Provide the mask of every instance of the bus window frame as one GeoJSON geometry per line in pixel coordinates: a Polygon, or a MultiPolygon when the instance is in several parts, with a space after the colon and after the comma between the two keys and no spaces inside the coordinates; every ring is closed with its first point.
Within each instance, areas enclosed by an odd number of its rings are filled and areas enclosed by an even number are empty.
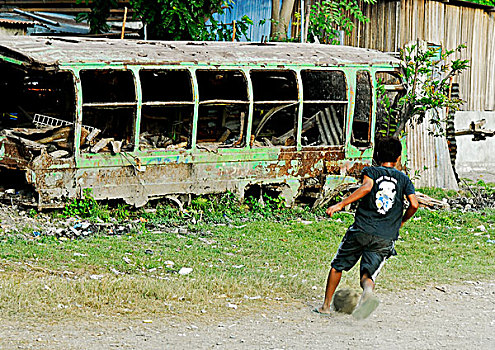
{"type": "MultiPolygon", "coordinates": [[[[196,95],[194,87],[195,84],[192,70],[187,67],[167,66],[139,66],[137,73],[136,86],[139,82],[139,89],[136,87],[140,92],[140,100],[139,115],[139,121],[136,125],[136,147],[134,152],[139,153],[148,153],[165,152],[170,151],[174,152],[178,150],[188,150],[192,149],[193,142],[191,133],[187,146],[184,148],[169,149],[163,148],[152,148],[144,150],[140,150],[140,140],[142,116],[142,106],[171,106],[175,105],[186,106],[193,106],[193,115],[191,121],[194,125],[194,120],[196,100],[196,95]],[[189,76],[189,81],[191,85],[191,91],[192,97],[191,101],[143,101],[143,91],[141,77],[141,72],[144,71],[148,72],[153,71],[185,71],[189,76]]],[[[192,126],[191,128],[191,132],[193,134],[192,126]]]]}
{"type": "Polygon", "coordinates": [[[236,151],[249,148],[248,136],[250,137],[250,132],[252,109],[252,86],[248,71],[245,67],[239,66],[200,66],[196,67],[187,67],[193,78],[193,93],[195,106],[194,109],[192,133],[191,142],[191,150],[198,152],[204,152],[203,146],[198,147],[198,133],[199,111],[200,106],[204,106],[220,104],[244,105],[248,105],[246,120],[247,118],[246,133],[243,146],[239,147],[221,147],[215,148],[216,152],[222,151],[223,152],[236,151]],[[197,74],[198,71],[216,71],[220,72],[225,71],[240,72],[243,76],[246,83],[246,101],[240,100],[222,100],[224,99],[207,100],[201,101],[200,96],[200,92],[197,74]]]}
{"type": "Polygon", "coordinates": [[[302,122],[302,83],[300,71],[301,71],[301,67],[284,66],[283,68],[270,66],[263,66],[261,67],[256,67],[250,68],[248,77],[251,85],[250,88],[251,90],[250,99],[252,106],[252,110],[250,110],[250,115],[248,127],[249,140],[248,144],[250,149],[260,150],[267,149],[282,149],[280,148],[289,149],[294,148],[301,151],[301,143],[300,137],[302,129],[301,120],[302,122]],[[288,104],[285,108],[297,105],[298,110],[295,120],[296,124],[294,128],[295,134],[295,145],[291,146],[278,145],[253,147],[254,140],[252,137],[253,130],[252,129],[255,104],[288,104]],[[253,72],[289,72],[294,73],[297,92],[297,100],[266,100],[254,101],[254,93],[251,74],[253,72]]]}
{"type": "Polygon", "coordinates": [[[352,125],[349,121],[350,117],[350,105],[355,103],[352,99],[353,94],[351,93],[352,89],[350,82],[349,69],[340,67],[301,67],[298,73],[301,78],[301,94],[302,108],[301,119],[298,124],[301,130],[298,130],[298,149],[306,149],[310,150],[316,148],[344,148],[348,143],[349,137],[348,132],[349,134],[352,125]],[[304,108],[304,103],[323,104],[337,104],[346,106],[343,123],[343,137],[342,144],[338,145],[330,145],[302,146],[302,123],[304,108]],[[304,100],[304,86],[301,75],[302,71],[335,71],[340,72],[343,74],[345,82],[345,93],[346,99],[345,101],[331,100],[304,100]]]}

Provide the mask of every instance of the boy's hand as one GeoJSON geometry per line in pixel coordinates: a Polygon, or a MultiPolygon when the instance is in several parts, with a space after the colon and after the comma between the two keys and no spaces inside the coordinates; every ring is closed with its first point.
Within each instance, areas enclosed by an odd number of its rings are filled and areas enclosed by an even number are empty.
{"type": "Polygon", "coordinates": [[[331,217],[336,212],[340,211],[346,206],[357,201],[362,198],[366,195],[371,192],[372,188],[373,188],[374,182],[371,178],[364,174],[362,185],[355,191],[349,196],[340,202],[328,208],[325,212],[331,217]]]}
{"type": "Polygon", "coordinates": [[[333,214],[341,210],[342,210],[343,206],[342,203],[338,203],[330,207],[326,210],[326,212],[331,218],[333,215],[333,214]]]}

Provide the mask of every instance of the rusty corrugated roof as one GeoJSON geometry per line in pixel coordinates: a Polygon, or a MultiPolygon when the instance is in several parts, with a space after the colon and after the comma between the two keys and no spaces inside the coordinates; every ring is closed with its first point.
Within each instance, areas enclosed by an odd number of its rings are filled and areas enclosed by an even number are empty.
{"type": "Polygon", "coordinates": [[[18,20],[2,18],[0,18],[0,24],[7,25],[14,25],[30,27],[28,26],[34,26],[35,22],[34,21],[18,20]]]}
{"type": "Polygon", "coordinates": [[[324,45],[319,44],[274,43],[264,44],[227,42],[176,42],[96,39],[88,38],[64,37],[0,37],[0,54],[38,65],[55,66],[62,64],[87,63],[161,64],[177,64],[182,62],[224,64],[289,64],[294,63],[299,64],[322,65],[399,63],[397,59],[378,51],[353,47],[324,45]]]}

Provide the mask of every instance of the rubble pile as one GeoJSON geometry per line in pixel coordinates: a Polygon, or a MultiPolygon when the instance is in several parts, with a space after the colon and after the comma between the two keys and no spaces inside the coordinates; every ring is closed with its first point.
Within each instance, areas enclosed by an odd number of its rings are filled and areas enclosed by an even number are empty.
{"type": "Polygon", "coordinates": [[[448,203],[452,209],[459,209],[469,211],[477,211],[482,210],[486,208],[495,208],[495,194],[491,194],[487,192],[483,192],[473,196],[468,197],[466,196],[461,196],[454,198],[447,199],[448,203]]]}
{"type": "Polygon", "coordinates": [[[82,238],[98,234],[115,235],[124,235],[137,230],[142,226],[142,222],[138,219],[125,224],[121,224],[114,219],[110,222],[82,220],[77,218],[57,218],[45,213],[40,213],[29,209],[25,210],[15,205],[10,205],[0,204],[0,226],[2,234],[13,235],[20,235],[26,238],[30,238],[42,236],[52,236],[61,239],[75,239],[82,238]]]}

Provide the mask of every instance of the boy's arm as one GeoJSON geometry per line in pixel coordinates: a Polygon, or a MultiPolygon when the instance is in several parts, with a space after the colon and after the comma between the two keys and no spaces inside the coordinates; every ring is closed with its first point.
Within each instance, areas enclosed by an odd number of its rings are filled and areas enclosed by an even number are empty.
{"type": "Polygon", "coordinates": [[[346,206],[362,198],[372,191],[372,187],[373,189],[374,182],[371,178],[364,174],[363,178],[363,182],[361,186],[348,197],[344,199],[340,202],[328,208],[325,212],[331,217],[336,212],[340,211],[346,206]]]}
{"type": "Polygon", "coordinates": [[[414,193],[409,195],[407,195],[407,201],[408,199],[410,205],[404,214],[402,218],[401,228],[403,226],[405,222],[411,218],[415,213],[419,207],[419,204],[417,198],[414,193]]]}

